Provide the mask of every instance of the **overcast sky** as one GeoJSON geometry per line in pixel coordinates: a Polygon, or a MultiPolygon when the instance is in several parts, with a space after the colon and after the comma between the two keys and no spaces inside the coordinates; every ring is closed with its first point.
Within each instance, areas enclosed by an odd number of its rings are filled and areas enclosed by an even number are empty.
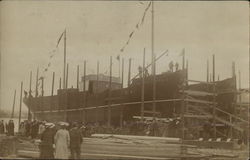
{"type": "MultiPolygon", "coordinates": [[[[35,89],[35,76],[36,68],[39,67],[41,73],[50,61],[51,65],[45,75],[45,95],[50,94],[52,72],[56,71],[56,79],[55,88],[58,88],[59,77],[62,77],[63,65],[63,42],[60,43],[54,57],[50,60],[50,53],[55,47],[58,39],[60,35],[66,27],[67,33],[67,60],[69,64],[69,86],[76,86],[76,65],[80,64],[80,74],[83,75],[83,61],[87,59],[87,74],[95,73],[97,60],[100,60],[100,72],[105,72],[108,68],[109,60],[109,56],[113,56],[114,66],[114,74],[118,77],[118,61],[114,58],[119,54],[125,58],[125,83],[127,79],[127,72],[128,58],[133,58],[132,65],[133,75],[137,74],[137,68],[142,62],[143,47],[146,47],[146,63],[150,63],[151,53],[151,16],[150,9],[147,13],[143,24],[136,28],[136,24],[141,21],[145,9],[149,2],[127,1],[128,2],[95,1],[91,2],[87,1],[1,1],[0,12],[0,28],[1,34],[0,38],[1,46],[1,108],[11,110],[14,90],[17,89],[17,97],[19,99],[20,89],[20,82],[24,80],[24,89],[29,91],[29,72],[33,70],[33,81],[32,88],[35,89]],[[119,52],[127,41],[131,31],[135,31],[129,43],[123,52],[119,52]]],[[[167,49],[169,50],[169,55],[164,57],[157,62],[157,73],[165,72],[168,68],[168,64],[171,60],[181,63],[180,53],[185,47],[186,57],[189,62],[189,75],[190,79],[201,80],[206,80],[206,62],[209,58],[211,68],[212,54],[215,54],[216,60],[216,75],[223,79],[231,77],[232,60],[236,62],[236,71],[240,70],[242,77],[242,87],[248,88],[249,66],[248,48],[249,40],[249,19],[248,2],[234,2],[230,1],[212,2],[197,2],[193,1],[183,2],[169,2],[157,1],[154,3],[155,9],[155,52],[158,56],[167,49]]],[[[19,100],[16,103],[16,108],[18,108],[19,100]]],[[[24,111],[27,107],[23,105],[24,111]]]]}

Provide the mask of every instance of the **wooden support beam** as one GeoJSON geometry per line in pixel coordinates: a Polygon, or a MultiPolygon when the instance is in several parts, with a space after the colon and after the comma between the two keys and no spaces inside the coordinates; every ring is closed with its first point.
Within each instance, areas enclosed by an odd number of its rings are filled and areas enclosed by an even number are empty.
{"type": "MultiPolygon", "coordinates": [[[[96,92],[99,93],[99,61],[97,61],[97,73],[96,77],[97,83],[96,92]]],[[[98,120],[98,108],[96,108],[95,113],[95,121],[97,124],[98,120]]],[[[97,102],[98,101],[98,97],[99,98],[97,93],[96,98],[97,102]]]]}
{"type": "Polygon", "coordinates": [[[59,83],[59,89],[61,89],[61,78],[60,76],[59,83]]]}
{"type": "Polygon", "coordinates": [[[130,57],[129,59],[129,63],[128,76],[128,88],[129,88],[131,81],[130,83],[131,79],[130,81],[131,75],[131,63],[132,59],[130,57]]]}
{"type": "Polygon", "coordinates": [[[16,94],[16,90],[15,89],[14,94],[13,104],[12,108],[11,119],[14,117],[14,113],[15,105],[16,94]]]}
{"type": "Polygon", "coordinates": [[[144,92],[145,83],[145,79],[144,81],[145,75],[145,47],[144,49],[143,56],[143,60],[142,75],[142,79],[141,94],[141,118],[142,122],[144,118],[144,94],[145,90],[144,92]]]}
{"type": "Polygon", "coordinates": [[[23,82],[21,82],[21,86],[20,95],[20,103],[19,114],[18,127],[18,131],[20,131],[21,115],[23,114],[21,114],[22,112],[22,103],[23,99],[22,95],[23,91],[23,82]]]}
{"type": "MultiPolygon", "coordinates": [[[[112,56],[110,56],[110,70],[109,85],[109,99],[111,98],[112,83],[112,56]]],[[[111,106],[111,101],[109,100],[108,102],[108,107],[109,105],[108,110],[108,125],[110,128],[111,124],[111,109],[110,104],[111,106]]]]}
{"type": "Polygon", "coordinates": [[[55,76],[55,72],[53,72],[52,77],[52,82],[51,95],[52,97],[54,94],[54,84],[55,76]]]}
{"type": "Polygon", "coordinates": [[[52,111],[53,105],[54,103],[53,102],[54,88],[55,72],[53,72],[52,77],[52,84],[51,93],[50,106],[50,111],[52,111]]]}
{"type": "Polygon", "coordinates": [[[215,85],[215,56],[213,53],[213,67],[212,65],[213,69],[213,73],[212,71],[213,75],[212,74],[213,79],[213,84],[214,82],[213,89],[214,94],[213,99],[213,132],[215,138],[216,136],[216,132],[215,117],[216,117],[215,113],[216,103],[215,105],[216,101],[216,97],[215,92],[216,94],[215,85]]]}
{"type": "Polygon", "coordinates": [[[209,60],[207,60],[207,82],[209,82],[209,60]]]}
{"type": "Polygon", "coordinates": [[[186,69],[185,68],[185,48],[183,48],[182,53],[182,70],[186,69]]]}
{"type": "MultiPolygon", "coordinates": [[[[27,97],[31,97],[32,93],[32,71],[30,71],[30,77],[29,90],[29,96],[27,97]]],[[[31,118],[31,114],[30,107],[28,107],[28,120],[31,120],[32,116],[31,118]]],[[[30,102],[30,99],[29,100],[30,102]]]]}
{"type": "Polygon", "coordinates": [[[76,81],[77,85],[77,89],[79,89],[79,65],[77,65],[77,83],[76,81]]]}
{"type": "Polygon", "coordinates": [[[121,84],[121,88],[123,88],[124,82],[124,58],[122,58],[122,73],[121,84]]]}
{"type": "Polygon", "coordinates": [[[66,78],[66,84],[65,89],[69,88],[68,87],[68,76],[69,68],[69,64],[67,63],[66,78]]]}
{"type": "Polygon", "coordinates": [[[65,77],[66,71],[66,30],[65,28],[64,35],[64,56],[63,71],[63,89],[66,89],[66,75],[65,77]]]}
{"type": "MultiPolygon", "coordinates": [[[[83,108],[86,108],[87,104],[86,106],[87,103],[86,102],[86,93],[87,95],[86,88],[86,67],[87,69],[86,64],[86,60],[84,60],[84,69],[83,84],[84,97],[84,101],[83,108]]],[[[83,110],[82,113],[83,121],[86,122],[87,121],[86,114],[86,110],[83,110]]]]}
{"type": "Polygon", "coordinates": [[[39,72],[39,68],[37,68],[36,77],[36,82],[35,93],[35,97],[38,97],[38,82],[39,72]]]}

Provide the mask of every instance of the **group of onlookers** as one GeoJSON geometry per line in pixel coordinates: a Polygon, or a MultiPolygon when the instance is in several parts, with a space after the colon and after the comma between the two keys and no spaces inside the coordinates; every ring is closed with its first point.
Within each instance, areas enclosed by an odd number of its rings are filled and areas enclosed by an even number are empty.
{"type": "Polygon", "coordinates": [[[9,122],[8,123],[4,123],[4,120],[1,120],[0,123],[0,134],[6,134],[8,136],[14,136],[14,128],[15,126],[13,120],[9,120],[9,122]]]}
{"type": "Polygon", "coordinates": [[[46,123],[44,124],[45,128],[43,132],[41,133],[40,154],[40,158],[45,159],[54,159],[52,158],[61,159],[69,159],[67,158],[76,159],[80,159],[81,148],[82,138],[82,130],[81,126],[77,123],[73,123],[70,127],[69,124],[64,122],[61,122],[57,124],[56,125],[52,123],[46,123]]]}

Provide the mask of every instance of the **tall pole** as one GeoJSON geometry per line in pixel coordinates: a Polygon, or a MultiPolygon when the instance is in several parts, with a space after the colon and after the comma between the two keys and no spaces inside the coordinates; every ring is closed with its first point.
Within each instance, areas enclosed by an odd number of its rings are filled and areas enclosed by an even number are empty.
{"type": "Polygon", "coordinates": [[[83,89],[85,93],[86,90],[86,60],[84,60],[84,71],[83,84],[83,89]]]}
{"type": "Polygon", "coordinates": [[[144,80],[145,76],[145,49],[144,47],[143,57],[143,61],[142,76],[142,83],[141,98],[141,121],[143,121],[144,117],[144,94],[145,90],[144,92],[145,82],[144,80]]]}
{"type": "Polygon", "coordinates": [[[133,59],[129,58],[129,64],[128,77],[128,89],[130,85],[131,73],[131,60],[133,59]]]}
{"type": "Polygon", "coordinates": [[[66,78],[66,90],[68,87],[68,74],[69,68],[69,64],[67,63],[66,78]]]}
{"type": "Polygon", "coordinates": [[[123,87],[124,80],[123,82],[124,76],[124,58],[122,58],[122,73],[121,77],[122,76],[121,81],[122,89],[123,87]]]}
{"type": "Polygon", "coordinates": [[[60,76],[59,83],[59,89],[61,89],[61,78],[60,76]]]}
{"type": "Polygon", "coordinates": [[[97,61],[97,92],[98,94],[99,86],[99,61],[97,61]]]}
{"type": "Polygon", "coordinates": [[[182,57],[182,70],[186,69],[185,68],[185,48],[183,48],[182,57]]]}
{"type": "Polygon", "coordinates": [[[240,115],[241,115],[242,108],[241,105],[242,96],[240,95],[242,95],[241,92],[241,74],[240,70],[238,71],[239,77],[239,81],[238,79],[239,83],[238,81],[239,84],[238,89],[239,87],[239,101],[240,115]]]}
{"type": "Polygon", "coordinates": [[[42,77],[42,98],[44,95],[44,77],[42,77]]]}
{"type": "Polygon", "coordinates": [[[77,89],[79,89],[79,65],[77,65],[77,89]]]}
{"type": "Polygon", "coordinates": [[[15,89],[13,102],[12,110],[11,119],[14,117],[14,113],[15,103],[16,95],[16,91],[15,89]]]}
{"type": "Polygon", "coordinates": [[[215,55],[213,53],[213,68],[212,77],[212,81],[215,82],[215,55]]]}
{"type": "Polygon", "coordinates": [[[52,79],[52,83],[51,96],[55,95],[54,94],[54,82],[55,76],[55,72],[53,72],[52,79]]]}
{"type": "Polygon", "coordinates": [[[215,115],[216,117],[215,112],[215,108],[216,106],[215,101],[216,103],[215,98],[216,98],[215,95],[215,84],[216,86],[215,81],[215,56],[213,53],[213,59],[212,63],[213,63],[212,69],[213,69],[212,75],[213,89],[213,94],[214,92],[213,97],[213,123],[214,137],[216,137],[216,132],[215,119],[215,115]]]}
{"type": "Polygon", "coordinates": [[[21,82],[21,86],[20,97],[20,102],[19,115],[18,128],[19,132],[20,130],[21,116],[22,108],[22,98],[23,86],[23,82],[21,82]]]}
{"type": "Polygon", "coordinates": [[[39,72],[39,68],[37,68],[36,79],[36,86],[35,91],[36,89],[35,93],[35,97],[39,96],[38,95],[38,82],[39,72]]]}
{"type": "Polygon", "coordinates": [[[209,82],[209,60],[207,60],[207,82],[209,82]]]}
{"type": "Polygon", "coordinates": [[[152,17],[151,15],[152,19],[152,28],[151,26],[152,31],[151,33],[152,39],[151,41],[152,45],[151,43],[152,47],[151,45],[152,53],[152,67],[153,83],[153,117],[155,117],[156,105],[155,101],[156,99],[156,79],[155,75],[156,70],[155,67],[156,69],[155,60],[154,45],[154,2],[153,0],[151,1],[152,5],[152,17]]]}
{"type": "Polygon", "coordinates": [[[66,70],[66,30],[65,28],[64,35],[64,60],[63,73],[63,89],[67,88],[66,87],[66,76],[65,78],[66,70]]]}
{"type": "Polygon", "coordinates": [[[52,111],[53,103],[54,87],[54,82],[55,76],[55,72],[53,72],[52,77],[52,86],[51,91],[50,104],[50,111],[52,111]]]}
{"type": "Polygon", "coordinates": [[[112,83],[112,56],[110,56],[110,70],[109,85],[109,94],[108,98],[109,96],[108,105],[108,125],[110,128],[111,124],[111,106],[110,108],[111,103],[110,98],[111,100],[111,93],[112,85],[111,87],[112,83]]]}
{"type": "MultiPolygon", "coordinates": [[[[29,91],[29,97],[32,97],[31,96],[32,92],[31,85],[32,87],[32,71],[30,71],[30,78],[29,91]]],[[[30,107],[28,107],[28,120],[31,120],[31,114],[30,107]]],[[[30,99],[31,98],[29,98],[29,103],[30,101],[30,99]]]]}
{"type": "MultiPolygon", "coordinates": [[[[188,60],[186,60],[186,80],[188,80],[188,60]]],[[[188,81],[187,82],[188,84],[188,81]]]]}
{"type": "Polygon", "coordinates": [[[87,119],[86,118],[86,110],[85,110],[87,102],[86,104],[86,93],[87,95],[86,90],[86,60],[84,60],[84,69],[83,84],[84,98],[84,104],[83,115],[83,119],[85,123],[87,119]]]}
{"type": "MultiPolygon", "coordinates": [[[[97,85],[96,90],[97,96],[96,97],[98,101],[99,98],[98,94],[99,92],[99,61],[97,61],[97,76],[96,74],[97,85]]],[[[98,108],[96,108],[96,112],[94,113],[96,113],[95,118],[97,124],[98,121],[98,108]]]]}

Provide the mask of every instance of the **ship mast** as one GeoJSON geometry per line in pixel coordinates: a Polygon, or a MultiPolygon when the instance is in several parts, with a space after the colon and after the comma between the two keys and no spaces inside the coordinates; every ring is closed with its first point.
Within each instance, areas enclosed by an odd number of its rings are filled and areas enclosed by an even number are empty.
{"type": "Polygon", "coordinates": [[[66,79],[65,75],[66,71],[66,30],[65,28],[64,35],[64,57],[63,72],[63,89],[67,88],[66,87],[66,79]]]}

